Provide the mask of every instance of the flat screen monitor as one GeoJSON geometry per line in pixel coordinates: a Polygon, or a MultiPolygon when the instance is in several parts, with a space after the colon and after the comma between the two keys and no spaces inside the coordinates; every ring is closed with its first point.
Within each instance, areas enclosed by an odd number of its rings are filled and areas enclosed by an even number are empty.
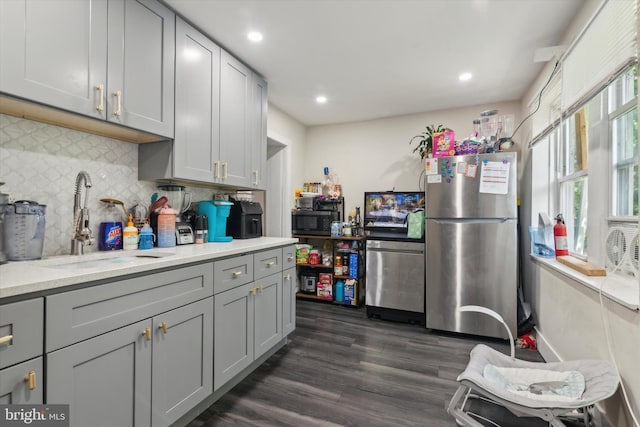
{"type": "Polygon", "coordinates": [[[365,192],[364,209],[364,229],[371,232],[375,232],[407,234],[407,224],[406,219],[408,214],[420,210],[424,210],[425,204],[425,197],[424,192],[408,192],[389,191],[385,192],[365,192]]]}

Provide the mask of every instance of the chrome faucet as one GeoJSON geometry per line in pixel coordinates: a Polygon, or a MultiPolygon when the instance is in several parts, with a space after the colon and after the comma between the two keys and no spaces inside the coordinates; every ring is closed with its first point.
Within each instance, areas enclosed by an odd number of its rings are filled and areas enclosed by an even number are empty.
{"type": "Polygon", "coordinates": [[[89,210],[87,206],[89,197],[89,188],[93,185],[87,172],[81,170],[76,177],[73,213],[74,211],[73,237],[71,243],[71,255],[82,255],[83,251],[84,245],[93,245],[94,239],[89,224],[89,210]],[[81,186],[83,182],[86,189],[84,204],[81,208],[81,186]]]}

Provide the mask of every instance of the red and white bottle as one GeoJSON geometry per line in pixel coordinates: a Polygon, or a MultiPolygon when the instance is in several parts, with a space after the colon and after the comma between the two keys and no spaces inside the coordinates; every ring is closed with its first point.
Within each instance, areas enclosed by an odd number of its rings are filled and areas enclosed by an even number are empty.
{"type": "Polygon", "coordinates": [[[554,227],[554,231],[555,253],[556,257],[561,256],[567,256],[569,255],[567,234],[567,230],[562,214],[558,214],[555,219],[557,222],[554,227]]]}

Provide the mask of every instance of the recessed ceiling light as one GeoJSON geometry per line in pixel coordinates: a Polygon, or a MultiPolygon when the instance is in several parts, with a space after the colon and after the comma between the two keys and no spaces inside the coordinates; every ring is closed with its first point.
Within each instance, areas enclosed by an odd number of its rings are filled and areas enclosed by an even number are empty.
{"type": "Polygon", "coordinates": [[[319,103],[326,103],[327,101],[327,100],[326,96],[317,96],[316,98],[316,102],[319,103]]]}
{"type": "Polygon", "coordinates": [[[259,42],[263,40],[263,36],[261,33],[254,31],[250,32],[249,32],[247,36],[250,41],[255,42],[259,42]]]}
{"type": "Polygon", "coordinates": [[[473,74],[466,72],[459,75],[459,80],[462,81],[467,81],[471,79],[473,74]]]}

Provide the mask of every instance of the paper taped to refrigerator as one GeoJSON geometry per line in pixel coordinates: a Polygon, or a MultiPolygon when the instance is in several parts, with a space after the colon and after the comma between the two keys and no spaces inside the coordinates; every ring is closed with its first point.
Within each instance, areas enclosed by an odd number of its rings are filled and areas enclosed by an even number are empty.
{"type": "Polygon", "coordinates": [[[507,194],[508,190],[510,162],[506,161],[502,162],[492,161],[487,161],[482,163],[481,168],[479,192],[481,193],[502,194],[507,194]]]}

